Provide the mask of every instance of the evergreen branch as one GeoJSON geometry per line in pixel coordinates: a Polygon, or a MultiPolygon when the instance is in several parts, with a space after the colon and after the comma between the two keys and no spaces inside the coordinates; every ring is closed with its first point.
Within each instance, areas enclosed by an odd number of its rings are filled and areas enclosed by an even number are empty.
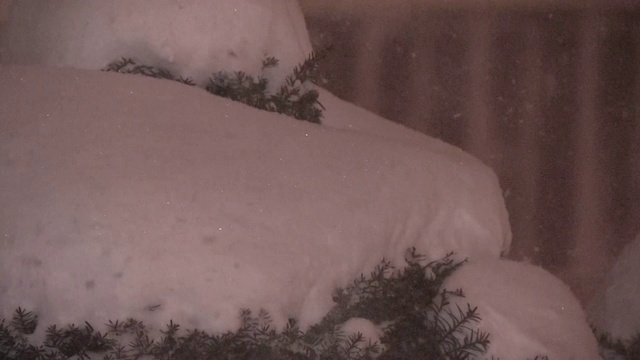
{"type": "Polygon", "coordinates": [[[12,320],[12,325],[15,330],[22,334],[27,335],[31,334],[35,331],[38,321],[38,316],[19,307],[14,313],[12,320]]]}
{"type": "MultiPolygon", "coordinates": [[[[319,93],[312,89],[308,90],[302,88],[306,82],[317,82],[319,75],[319,61],[327,55],[329,47],[317,53],[312,52],[303,63],[295,67],[289,75],[285,78],[285,82],[275,94],[271,94],[267,91],[268,85],[268,80],[260,75],[256,78],[241,71],[230,74],[219,71],[213,74],[205,88],[210,93],[236,101],[263,110],[280,113],[298,119],[320,124],[324,107],[319,101],[319,93]]],[[[102,71],[129,74],[137,74],[155,78],[173,80],[189,85],[195,85],[194,81],[189,78],[177,77],[168,70],[152,66],[137,64],[133,59],[124,57],[109,64],[102,71]]],[[[278,66],[278,60],[273,57],[264,57],[262,64],[262,70],[278,66]]]]}
{"type": "Polygon", "coordinates": [[[335,306],[321,321],[304,332],[300,330],[295,320],[291,319],[280,332],[271,326],[272,319],[266,311],[260,310],[256,317],[246,308],[240,312],[240,324],[236,330],[213,336],[198,330],[188,330],[182,334],[179,325],[170,321],[162,331],[158,341],[152,339],[143,323],[135,320],[108,322],[106,334],[98,333],[88,322],[81,328],[72,325],[62,328],[48,327],[44,347],[30,345],[22,331],[36,316],[19,307],[9,325],[0,319],[0,359],[66,359],[70,357],[86,359],[89,353],[97,353],[109,360],[125,360],[142,358],[183,360],[192,359],[279,359],[303,360],[422,359],[466,359],[486,353],[489,345],[489,334],[478,329],[473,325],[481,321],[477,309],[467,304],[467,309],[451,308],[450,296],[463,296],[462,290],[450,291],[437,289],[442,280],[463,263],[453,261],[451,253],[441,260],[422,265],[424,258],[415,253],[415,249],[409,249],[405,268],[394,268],[389,261],[383,259],[368,276],[361,275],[349,286],[334,293],[335,306]],[[342,330],[343,323],[354,317],[364,317],[384,329],[380,342],[368,342],[360,332],[346,336],[342,330]],[[129,340],[128,345],[121,345],[118,340],[123,337],[129,340]]]}
{"type": "Polygon", "coordinates": [[[617,360],[620,356],[628,359],[640,359],[640,331],[636,332],[634,335],[627,339],[614,338],[609,334],[600,332],[592,326],[592,330],[598,342],[601,352],[606,352],[612,354],[617,360]]]}

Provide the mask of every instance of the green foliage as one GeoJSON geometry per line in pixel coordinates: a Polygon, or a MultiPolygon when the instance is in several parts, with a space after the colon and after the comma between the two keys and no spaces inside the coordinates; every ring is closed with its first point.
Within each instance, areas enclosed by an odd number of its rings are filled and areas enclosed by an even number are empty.
{"type": "Polygon", "coordinates": [[[630,338],[625,340],[617,338],[615,339],[609,334],[600,332],[592,326],[592,329],[598,341],[601,352],[605,355],[602,357],[606,359],[611,358],[619,359],[621,355],[626,359],[640,359],[640,331],[630,338]]]}
{"type": "MultiPolygon", "coordinates": [[[[304,120],[314,123],[320,123],[324,106],[318,101],[319,93],[315,90],[305,90],[304,85],[307,81],[316,82],[318,78],[318,68],[319,60],[323,57],[327,50],[317,53],[312,53],[301,65],[294,67],[293,72],[285,79],[285,83],[274,95],[268,92],[268,80],[263,77],[255,78],[240,71],[236,72],[232,75],[221,72],[214,74],[206,88],[210,93],[244,103],[253,107],[290,116],[300,120],[304,120]]],[[[269,68],[277,66],[278,62],[274,57],[267,57],[263,62],[263,70],[269,68]]]]}
{"type": "Polygon", "coordinates": [[[110,63],[103,71],[112,72],[116,72],[126,74],[138,74],[150,77],[162,79],[173,80],[189,85],[195,85],[192,79],[180,77],[177,78],[168,70],[151,66],[137,64],[133,59],[123,57],[121,60],[110,63]]]}
{"type": "Polygon", "coordinates": [[[31,334],[35,331],[37,324],[37,315],[27,311],[19,307],[15,312],[12,318],[11,324],[19,333],[27,335],[31,334]]]}
{"type": "Polygon", "coordinates": [[[71,325],[59,329],[54,325],[47,328],[45,343],[40,346],[31,345],[28,338],[36,328],[38,316],[19,307],[9,324],[0,321],[0,359],[76,359],[101,358],[106,360],[151,358],[156,359],[281,359],[285,360],[426,359],[467,359],[484,354],[489,346],[489,335],[473,326],[481,319],[476,309],[468,305],[464,308],[452,307],[449,299],[463,296],[462,290],[440,290],[445,279],[464,263],[453,261],[451,253],[441,260],[424,264],[424,258],[416,253],[415,249],[409,249],[406,258],[407,266],[397,270],[385,259],[368,276],[362,275],[346,288],[336,290],[334,294],[335,305],[322,321],[305,331],[301,330],[294,319],[290,319],[287,325],[278,331],[271,326],[271,319],[265,310],[254,316],[250,310],[242,310],[240,315],[241,325],[236,331],[212,335],[196,329],[181,331],[180,326],[170,321],[162,331],[159,339],[152,339],[143,323],[133,319],[108,323],[106,333],[97,332],[88,322],[82,328],[71,325]],[[367,318],[384,330],[380,343],[367,341],[362,334],[345,335],[340,328],[344,322],[354,317],[367,318]]]}
{"type": "Polygon", "coordinates": [[[333,296],[337,305],[327,314],[320,326],[339,324],[353,317],[366,318],[377,324],[387,323],[381,342],[385,350],[378,359],[465,359],[472,355],[485,353],[489,344],[489,334],[473,329],[471,325],[480,321],[476,308],[468,306],[465,311],[456,306],[455,311],[450,308],[450,297],[463,297],[462,290],[450,291],[440,289],[445,279],[464,263],[454,262],[450,253],[444,259],[422,265],[423,259],[413,248],[408,251],[406,258],[407,266],[400,270],[395,270],[389,262],[383,260],[367,278],[363,275],[350,286],[345,289],[338,289],[333,296]]]}
{"type": "MultiPolygon", "coordinates": [[[[231,99],[259,109],[279,113],[313,123],[321,123],[323,105],[318,101],[319,95],[316,90],[305,88],[307,82],[316,82],[319,77],[319,62],[329,50],[326,49],[318,53],[311,53],[303,63],[293,69],[292,73],[286,77],[285,82],[275,94],[268,93],[268,80],[260,75],[257,79],[239,70],[231,74],[224,72],[217,72],[213,74],[205,88],[209,92],[215,95],[231,99]]],[[[103,71],[116,72],[130,74],[139,74],[155,78],[175,80],[188,85],[196,85],[191,78],[176,77],[168,70],[150,66],[137,64],[131,58],[122,58],[121,60],[110,63],[103,71]]],[[[263,61],[263,70],[278,66],[278,60],[273,57],[266,57],[263,61]]]]}

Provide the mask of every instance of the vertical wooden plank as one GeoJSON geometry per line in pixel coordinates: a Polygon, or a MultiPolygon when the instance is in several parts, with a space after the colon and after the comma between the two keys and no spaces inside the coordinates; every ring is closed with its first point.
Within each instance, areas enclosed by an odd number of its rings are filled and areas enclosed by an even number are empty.
{"type": "Polygon", "coordinates": [[[630,149],[631,153],[630,170],[632,177],[631,185],[628,190],[630,194],[630,210],[632,214],[637,214],[631,219],[636,221],[635,226],[632,230],[640,235],[640,23],[636,22],[633,30],[635,61],[636,66],[635,70],[634,89],[634,124],[635,128],[631,139],[632,143],[630,149]]]}
{"type": "Polygon", "coordinates": [[[383,91],[381,80],[381,74],[383,70],[382,56],[384,40],[390,28],[385,24],[382,16],[375,14],[364,15],[361,16],[369,16],[372,20],[367,22],[367,28],[358,41],[359,47],[357,51],[357,57],[358,61],[355,71],[356,73],[354,77],[356,84],[353,89],[361,89],[353,95],[353,102],[373,112],[380,113],[380,105],[378,101],[383,91]]]}
{"type": "Polygon", "coordinates": [[[598,142],[600,119],[598,103],[598,91],[601,32],[605,22],[594,9],[585,9],[580,24],[580,49],[578,63],[578,115],[575,129],[576,145],[576,155],[573,174],[576,181],[575,192],[573,232],[575,241],[575,246],[569,266],[572,287],[577,296],[584,301],[590,298],[607,267],[606,245],[603,241],[600,195],[601,180],[603,168],[599,154],[598,142]]]}
{"type": "Polygon", "coordinates": [[[468,118],[467,128],[464,139],[464,148],[479,158],[499,173],[494,160],[497,136],[492,133],[491,118],[492,114],[491,105],[490,61],[492,44],[492,16],[481,6],[478,11],[470,12],[469,26],[470,40],[469,58],[470,84],[469,104],[466,110],[468,118]]]}
{"type": "Polygon", "coordinates": [[[408,107],[407,118],[404,123],[412,128],[425,133],[430,133],[431,127],[433,104],[430,89],[433,86],[435,70],[435,54],[434,39],[432,33],[435,29],[428,27],[432,24],[416,4],[413,8],[412,14],[408,17],[415,27],[419,27],[412,35],[412,40],[409,66],[411,75],[409,86],[410,88],[410,98],[408,102],[408,107]]]}
{"type": "Polygon", "coordinates": [[[9,10],[10,0],[0,0],[0,37],[1,37],[4,30],[4,27],[7,20],[9,10]]]}
{"type": "Polygon", "coordinates": [[[0,0],[0,22],[4,21],[8,15],[8,11],[10,4],[11,0],[0,0]]]}
{"type": "Polygon", "coordinates": [[[537,204],[539,200],[539,186],[542,182],[539,163],[541,157],[537,134],[542,130],[542,106],[544,69],[542,69],[543,43],[536,18],[532,18],[522,25],[525,27],[524,34],[525,49],[521,57],[523,71],[521,83],[524,87],[522,94],[522,102],[523,108],[521,121],[517,124],[517,134],[518,140],[515,152],[514,172],[515,192],[512,199],[513,205],[512,221],[513,231],[518,237],[514,241],[512,255],[518,258],[525,258],[530,260],[534,263],[539,263],[539,257],[541,253],[538,230],[537,204]]]}

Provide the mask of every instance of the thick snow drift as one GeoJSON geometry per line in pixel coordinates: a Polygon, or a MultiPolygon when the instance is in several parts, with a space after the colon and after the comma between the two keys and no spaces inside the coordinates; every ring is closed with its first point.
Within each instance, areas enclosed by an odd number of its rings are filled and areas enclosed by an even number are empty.
{"type": "Polygon", "coordinates": [[[494,174],[474,158],[423,135],[423,143],[401,143],[366,134],[310,124],[244,106],[174,82],[111,73],[4,66],[0,72],[0,190],[0,227],[2,231],[0,261],[0,316],[8,316],[19,305],[39,312],[44,324],[89,321],[98,325],[110,318],[134,316],[156,325],[172,319],[186,326],[218,331],[236,326],[239,307],[267,308],[278,325],[292,315],[306,324],[319,320],[331,306],[331,292],[336,286],[348,284],[358,273],[370,271],[384,256],[399,263],[410,245],[435,259],[452,250],[463,256],[496,258],[507,249],[510,241],[505,209],[494,174]]]}
{"type": "Polygon", "coordinates": [[[629,339],[640,331],[640,233],[636,239],[625,246],[613,267],[606,276],[602,289],[594,298],[587,308],[591,321],[598,330],[608,332],[615,338],[629,339]]]}
{"type": "MultiPolygon", "coordinates": [[[[593,340],[576,301],[564,285],[539,268],[498,260],[499,255],[508,251],[511,239],[507,214],[496,178],[492,171],[461,150],[405,128],[346,103],[319,88],[325,109],[324,127],[253,109],[174,82],[92,71],[0,66],[0,291],[0,317],[8,318],[19,305],[39,314],[39,338],[47,325],[89,322],[96,326],[110,319],[134,317],[157,329],[172,319],[185,327],[213,331],[235,329],[240,308],[267,309],[278,327],[289,317],[297,317],[303,326],[318,321],[332,305],[331,292],[363,272],[369,272],[384,257],[402,265],[406,248],[413,246],[433,260],[453,251],[473,259],[449,280],[448,287],[462,287],[483,318],[482,328],[492,333],[492,354],[508,359],[544,353],[554,359],[597,359],[593,340]]],[[[212,71],[242,71],[259,75],[265,55],[280,59],[280,66],[266,75],[274,86],[312,51],[302,14],[295,0],[210,1],[206,0],[58,0],[14,0],[1,62],[98,69],[124,55],[145,64],[163,67],[203,84],[212,71]]],[[[362,331],[371,339],[380,338],[380,328],[365,319],[352,319],[343,325],[346,332],[362,331]]]]}
{"type": "Polygon", "coordinates": [[[296,0],[252,0],[230,1],[172,0],[105,0],[95,1],[73,0],[13,0],[7,25],[2,59],[3,63],[36,64],[92,69],[100,69],[121,57],[131,57],[146,65],[161,66],[203,84],[214,71],[243,71],[255,75],[259,74],[264,56],[273,56],[280,60],[280,66],[271,70],[274,84],[279,83],[295,65],[301,63],[312,50],[303,15],[296,0]]]}
{"type": "Polygon", "coordinates": [[[462,309],[466,309],[466,303],[477,306],[482,321],[478,324],[479,330],[490,332],[491,346],[486,358],[515,359],[532,359],[536,356],[548,356],[548,359],[570,359],[595,360],[599,359],[597,342],[588,324],[580,304],[567,286],[548,272],[537,266],[500,259],[487,259],[483,260],[472,260],[457,271],[445,282],[444,287],[450,290],[462,288],[467,297],[457,301],[462,309]]]}

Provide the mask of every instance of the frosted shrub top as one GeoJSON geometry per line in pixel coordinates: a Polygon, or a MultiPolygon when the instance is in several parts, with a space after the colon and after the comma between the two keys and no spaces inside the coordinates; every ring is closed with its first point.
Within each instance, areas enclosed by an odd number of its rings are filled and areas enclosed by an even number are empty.
{"type": "Polygon", "coordinates": [[[279,83],[294,66],[302,62],[312,49],[302,13],[296,0],[245,0],[223,1],[181,0],[104,0],[87,2],[83,0],[22,0],[12,2],[1,61],[5,63],[36,64],[89,69],[100,69],[109,63],[122,57],[131,57],[143,64],[163,67],[184,77],[190,77],[202,84],[215,71],[243,71],[259,75],[265,56],[277,57],[280,65],[269,74],[270,80],[279,83]]]}
{"type": "MultiPolygon", "coordinates": [[[[598,359],[597,346],[578,304],[568,288],[541,269],[497,259],[510,248],[511,235],[505,203],[494,172],[464,151],[376,116],[318,89],[326,109],[323,127],[245,106],[175,82],[103,72],[33,66],[0,66],[0,205],[0,317],[8,320],[18,306],[38,314],[40,325],[32,337],[40,344],[49,325],[90,322],[104,333],[106,321],[134,317],[153,329],[161,329],[169,321],[208,332],[233,331],[239,326],[239,308],[267,310],[277,328],[283,327],[292,317],[304,328],[319,321],[333,307],[332,290],[350,284],[360,273],[368,273],[383,258],[402,265],[407,248],[414,247],[432,261],[452,251],[471,260],[446,286],[450,289],[464,288],[495,340],[488,356],[516,359],[547,353],[551,359],[598,359]]],[[[265,55],[277,57],[282,65],[267,77],[274,83],[312,51],[302,15],[295,0],[65,0],[15,0],[12,7],[3,62],[98,69],[124,55],[145,64],[159,66],[202,83],[215,70],[259,72],[265,55]]],[[[354,320],[346,328],[376,334],[382,332],[373,323],[354,320]]]]}

